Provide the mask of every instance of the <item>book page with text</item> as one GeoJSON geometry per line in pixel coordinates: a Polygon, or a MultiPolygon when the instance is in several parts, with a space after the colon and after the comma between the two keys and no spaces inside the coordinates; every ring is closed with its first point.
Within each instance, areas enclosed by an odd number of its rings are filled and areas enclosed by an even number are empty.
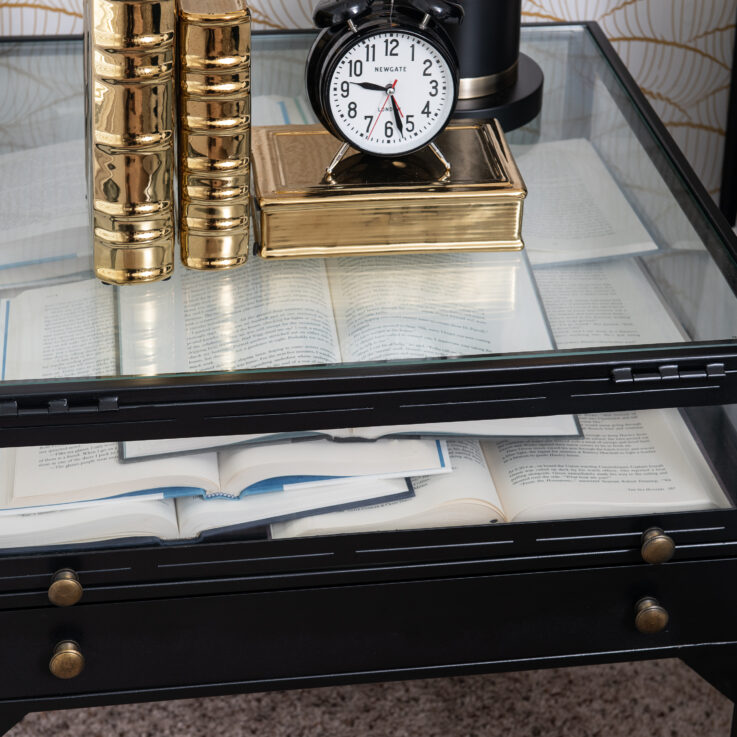
{"type": "MultiPolygon", "coordinates": [[[[126,375],[213,371],[340,363],[341,359],[324,265],[320,259],[274,263],[252,258],[240,269],[210,274],[179,269],[168,283],[148,286],[141,285],[134,290],[120,289],[121,372],[126,375]]],[[[196,439],[172,439],[124,442],[123,453],[126,458],[165,454],[246,442],[272,435],[268,433],[196,439]]]]}
{"type": "Polygon", "coordinates": [[[219,472],[216,453],[191,454],[177,458],[159,458],[127,464],[120,461],[117,442],[23,447],[15,449],[15,469],[11,507],[18,507],[91,500],[142,491],[189,488],[213,493],[219,489],[219,472]]]}
{"type": "Polygon", "coordinates": [[[179,531],[174,499],[133,498],[76,503],[60,506],[31,508],[11,511],[5,510],[0,514],[0,548],[60,545],[64,544],[91,543],[105,540],[138,537],[153,537],[161,539],[178,539],[179,531]]]}
{"type": "Polygon", "coordinates": [[[100,377],[117,374],[116,347],[116,324],[113,290],[92,279],[65,284],[27,290],[11,300],[7,315],[8,330],[5,380],[17,380],[100,377]]]}
{"type": "Polygon", "coordinates": [[[562,349],[568,349],[604,346],[683,342],[685,337],[672,317],[635,259],[630,258],[589,263],[535,268],[535,277],[557,345],[562,349]]]}
{"type": "Polygon", "coordinates": [[[592,414],[579,416],[584,434],[583,438],[491,442],[481,444],[507,517],[515,521],[588,517],[601,515],[694,510],[730,506],[723,492],[677,409],[666,409],[592,414]]]}
{"type": "Polygon", "coordinates": [[[338,533],[374,531],[491,523],[504,520],[504,513],[478,441],[471,439],[448,439],[448,450],[453,470],[450,475],[417,477],[411,478],[416,495],[408,499],[358,509],[300,518],[272,525],[272,537],[279,538],[338,533]]]}
{"type": "Polygon", "coordinates": [[[522,235],[532,265],[595,259],[658,250],[656,245],[591,143],[586,139],[570,139],[526,145],[513,145],[511,149],[528,189],[523,212],[522,235]]]}
{"type": "Polygon", "coordinates": [[[119,290],[121,372],[127,375],[242,370],[286,366],[340,363],[340,355],[323,261],[319,260],[304,260],[274,263],[252,258],[240,269],[214,273],[178,270],[169,282],[140,288],[119,290]],[[171,332],[170,339],[160,340],[164,324],[171,332]]]}
{"type": "Polygon", "coordinates": [[[80,164],[85,158],[85,143],[82,138],[0,154],[0,181],[12,182],[12,186],[6,186],[0,199],[0,232],[4,233],[0,252],[0,269],[29,262],[40,264],[48,261],[84,255],[91,250],[89,231],[89,215],[86,197],[85,167],[80,164]]]}
{"type": "Polygon", "coordinates": [[[324,485],[329,482],[344,483],[349,477],[359,481],[371,478],[402,478],[418,474],[445,474],[451,471],[445,442],[440,440],[389,439],[366,443],[342,443],[338,445],[325,438],[268,445],[255,445],[222,450],[219,454],[221,492],[236,497],[245,490],[257,492],[297,486],[324,485]]]}
{"type": "Polygon", "coordinates": [[[343,361],[351,362],[516,353],[552,349],[553,344],[524,253],[450,253],[431,255],[397,255],[384,257],[342,258],[328,261],[327,267],[343,361]]]}

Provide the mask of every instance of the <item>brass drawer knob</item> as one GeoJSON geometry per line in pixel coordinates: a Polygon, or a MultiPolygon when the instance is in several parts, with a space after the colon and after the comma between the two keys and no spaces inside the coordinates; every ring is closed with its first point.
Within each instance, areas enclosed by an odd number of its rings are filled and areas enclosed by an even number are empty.
{"type": "Polygon", "coordinates": [[[57,606],[64,607],[71,606],[77,603],[81,598],[83,594],[83,588],[76,574],[73,570],[64,568],[58,571],[54,575],[48,590],[48,597],[51,603],[57,606]]]}
{"type": "Polygon", "coordinates": [[[644,597],[637,602],[635,606],[636,615],[635,620],[635,625],[638,631],[644,634],[654,634],[663,631],[667,626],[669,619],[669,615],[665,608],[661,606],[657,600],[651,597],[644,597]]]}
{"type": "Polygon", "coordinates": [[[645,531],[642,537],[641,554],[644,561],[648,563],[655,564],[665,563],[672,558],[675,550],[675,544],[672,538],[666,534],[661,528],[654,527],[645,531]]]}
{"type": "Polygon", "coordinates": [[[60,679],[70,679],[79,675],[84,669],[85,661],[77,643],[70,640],[57,643],[49,663],[49,669],[54,676],[60,679]]]}

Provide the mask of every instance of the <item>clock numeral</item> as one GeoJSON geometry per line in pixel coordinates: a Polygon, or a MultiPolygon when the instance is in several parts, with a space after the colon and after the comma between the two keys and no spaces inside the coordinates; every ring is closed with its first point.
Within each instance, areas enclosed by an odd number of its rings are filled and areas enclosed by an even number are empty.
{"type": "Polygon", "coordinates": [[[348,106],[347,111],[348,109],[348,116],[353,119],[357,116],[357,103],[355,102],[351,102],[348,106]]]}
{"type": "Polygon", "coordinates": [[[422,109],[421,113],[428,117],[431,115],[429,103],[429,100],[422,109]]]}
{"type": "Polygon", "coordinates": [[[415,59],[415,46],[413,43],[411,46],[411,61],[414,61],[415,59]]]}
{"type": "Polygon", "coordinates": [[[391,121],[386,121],[385,126],[385,136],[386,138],[390,138],[393,136],[394,132],[394,128],[391,121]]]}
{"type": "Polygon", "coordinates": [[[371,127],[375,116],[369,115],[365,116],[364,115],[364,120],[368,121],[367,122],[366,131],[367,134],[370,133],[371,127]]]}
{"type": "Polygon", "coordinates": [[[395,57],[399,55],[398,51],[399,43],[398,39],[385,39],[384,43],[385,47],[385,56],[391,56],[395,57]]]}
{"type": "Polygon", "coordinates": [[[343,98],[347,98],[349,96],[350,92],[350,83],[344,80],[341,84],[341,95],[343,98]]]}
{"type": "Polygon", "coordinates": [[[349,76],[356,77],[362,76],[363,72],[363,62],[360,60],[353,60],[349,62],[349,76]]]}
{"type": "Polygon", "coordinates": [[[415,115],[411,114],[406,116],[406,128],[409,133],[413,132],[415,128],[415,125],[413,120],[414,116],[415,115]]]}
{"type": "Polygon", "coordinates": [[[375,44],[371,44],[366,47],[366,62],[372,62],[376,60],[376,48],[375,44]]]}
{"type": "Polygon", "coordinates": [[[432,88],[430,93],[429,93],[431,97],[433,97],[437,96],[438,92],[438,84],[437,80],[432,79],[430,83],[432,88]]]}
{"type": "Polygon", "coordinates": [[[428,59],[424,59],[424,67],[423,76],[431,76],[430,70],[432,67],[432,60],[428,59]]]}

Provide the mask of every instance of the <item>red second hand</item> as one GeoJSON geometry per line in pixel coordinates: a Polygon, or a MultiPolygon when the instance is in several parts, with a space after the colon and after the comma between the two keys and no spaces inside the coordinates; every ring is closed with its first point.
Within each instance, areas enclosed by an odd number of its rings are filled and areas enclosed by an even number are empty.
{"type": "MultiPolygon", "coordinates": [[[[391,95],[392,94],[387,94],[387,96],[374,123],[368,136],[367,140],[369,140],[371,137],[381,115],[391,95]]],[[[393,92],[395,87],[398,80],[395,80],[391,88],[393,92]]]]}
{"type": "Polygon", "coordinates": [[[387,102],[388,102],[390,96],[388,93],[387,96],[385,100],[373,126],[372,127],[367,140],[370,139],[376,126],[381,115],[382,114],[387,102]]]}

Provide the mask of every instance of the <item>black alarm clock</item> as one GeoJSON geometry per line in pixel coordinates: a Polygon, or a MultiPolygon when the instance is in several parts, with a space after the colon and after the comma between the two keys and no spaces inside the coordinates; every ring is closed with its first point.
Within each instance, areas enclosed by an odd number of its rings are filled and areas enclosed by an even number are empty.
{"type": "Polygon", "coordinates": [[[316,6],[313,17],[316,25],[323,29],[313,44],[307,60],[306,81],[309,99],[317,117],[327,130],[345,143],[327,171],[332,170],[349,147],[370,155],[389,157],[403,156],[430,145],[449,169],[448,164],[432,143],[450,121],[458,98],[459,84],[459,66],[455,50],[444,25],[462,21],[464,11],[459,1],[447,0],[322,0],[316,6]]]}

